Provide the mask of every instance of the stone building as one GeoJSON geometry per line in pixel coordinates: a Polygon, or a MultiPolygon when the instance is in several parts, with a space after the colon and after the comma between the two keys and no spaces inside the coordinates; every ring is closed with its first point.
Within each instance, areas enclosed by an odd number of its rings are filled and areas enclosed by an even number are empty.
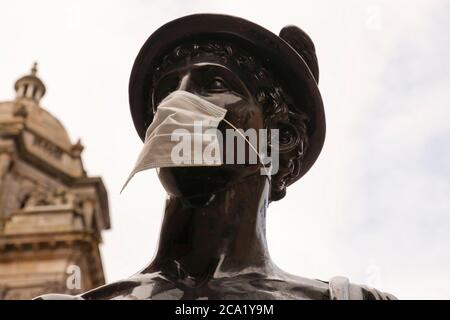
{"type": "Polygon", "coordinates": [[[44,293],[66,293],[75,294],[102,285],[105,281],[99,247],[101,240],[101,231],[110,227],[107,192],[101,178],[88,176],[83,167],[81,156],[83,148],[80,141],[72,145],[64,126],[39,104],[47,89],[38,77],[35,63],[30,73],[15,82],[16,98],[12,101],[0,103],[0,299],[28,299],[44,293]]]}

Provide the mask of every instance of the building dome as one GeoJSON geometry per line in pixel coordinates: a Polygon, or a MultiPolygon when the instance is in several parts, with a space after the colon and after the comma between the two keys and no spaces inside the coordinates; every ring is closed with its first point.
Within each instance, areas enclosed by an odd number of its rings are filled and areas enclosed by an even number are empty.
{"type": "Polygon", "coordinates": [[[18,79],[15,83],[16,97],[15,101],[2,103],[0,107],[0,123],[10,122],[18,117],[22,117],[25,126],[63,150],[70,152],[73,146],[66,130],[60,121],[49,112],[40,106],[39,102],[46,92],[46,88],[43,82],[37,75],[37,63],[34,63],[30,73],[18,79]]]}
{"type": "Polygon", "coordinates": [[[45,86],[41,79],[37,76],[37,65],[35,62],[30,73],[22,77],[15,82],[16,98],[12,101],[0,103],[0,125],[5,135],[9,130],[23,137],[25,143],[28,147],[29,151],[36,153],[36,156],[40,157],[48,163],[50,162],[60,170],[69,172],[72,177],[85,175],[80,156],[84,147],[78,142],[73,144],[63,124],[52,114],[40,105],[40,100],[46,92],[45,86]]]}

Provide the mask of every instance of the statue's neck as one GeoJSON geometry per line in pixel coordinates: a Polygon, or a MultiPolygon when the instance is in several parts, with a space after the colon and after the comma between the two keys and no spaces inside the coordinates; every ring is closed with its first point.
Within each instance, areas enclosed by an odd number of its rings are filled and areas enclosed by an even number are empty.
{"type": "Polygon", "coordinates": [[[236,273],[255,272],[265,273],[273,267],[267,248],[265,226],[265,219],[269,193],[269,182],[265,176],[255,175],[246,178],[220,192],[190,199],[168,196],[165,211],[157,254],[152,263],[143,272],[150,272],[161,271],[175,278],[199,280],[214,277],[219,277],[236,273]]]}

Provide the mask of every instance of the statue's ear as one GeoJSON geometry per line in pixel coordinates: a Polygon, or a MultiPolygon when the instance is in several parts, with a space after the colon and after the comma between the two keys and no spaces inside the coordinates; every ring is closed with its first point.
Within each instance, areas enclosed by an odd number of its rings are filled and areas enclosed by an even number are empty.
{"type": "Polygon", "coordinates": [[[297,27],[292,25],[290,25],[283,28],[280,32],[280,37],[285,41],[301,56],[308,66],[316,81],[318,84],[319,78],[319,72],[318,63],[313,42],[310,38],[304,31],[297,27]]]}

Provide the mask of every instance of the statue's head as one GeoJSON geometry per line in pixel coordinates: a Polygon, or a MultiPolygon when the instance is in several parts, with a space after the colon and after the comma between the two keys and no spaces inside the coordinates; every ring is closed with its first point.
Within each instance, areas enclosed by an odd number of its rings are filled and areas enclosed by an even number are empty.
{"type": "MultiPolygon", "coordinates": [[[[304,32],[295,27],[285,27],[279,37],[259,26],[245,20],[229,16],[204,14],[181,18],[164,25],[149,38],[136,59],[130,81],[130,104],[134,122],[139,135],[143,139],[160,102],[172,92],[176,90],[188,91],[227,110],[226,119],[242,130],[255,129],[279,129],[279,167],[275,175],[271,176],[271,200],[278,200],[285,196],[287,186],[300,178],[312,165],[322,148],[325,132],[325,123],[321,98],[317,86],[318,70],[313,43],[304,32]]],[[[221,189],[246,177],[260,173],[261,164],[227,164],[217,167],[175,167],[158,169],[158,176],[168,193],[184,196],[196,195],[221,189]]],[[[227,124],[221,123],[219,130],[224,131],[227,124]]]]}

